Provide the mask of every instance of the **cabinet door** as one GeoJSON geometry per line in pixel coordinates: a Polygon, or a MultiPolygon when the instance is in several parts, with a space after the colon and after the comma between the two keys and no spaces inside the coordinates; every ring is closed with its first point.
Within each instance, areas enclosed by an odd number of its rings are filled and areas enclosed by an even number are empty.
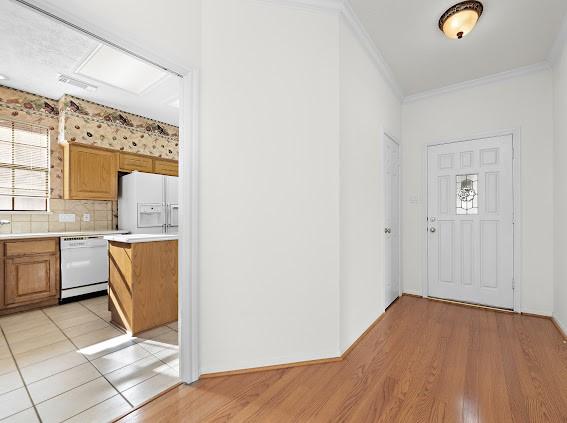
{"type": "MultiPolygon", "coordinates": [[[[2,310],[5,306],[4,296],[5,294],[5,261],[1,254],[4,252],[0,252],[0,310],[2,310]]],[[[0,245],[3,249],[3,246],[1,242],[0,245]]]]}
{"type": "Polygon", "coordinates": [[[137,171],[151,173],[153,172],[153,162],[152,158],[138,155],[134,154],[120,153],[119,160],[119,169],[128,172],[133,171],[137,171]]]}
{"type": "Polygon", "coordinates": [[[65,196],[67,199],[104,200],[112,200],[117,198],[117,153],[109,151],[75,145],[70,145],[66,147],[65,174],[65,196]]]}
{"type": "Polygon", "coordinates": [[[19,305],[41,301],[51,298],[56,298],[58,294],[59,266],[58,255],[36,255],[34,256],[26,256],[8,259],[5,260],[4,304],[7,306],[14,305],[19,305]]]}
{"type": "Polygon", "coordinates": [[[178,162],[169,160],[154,160],[154,173],[172,176],[178,176],[178,162]]]}

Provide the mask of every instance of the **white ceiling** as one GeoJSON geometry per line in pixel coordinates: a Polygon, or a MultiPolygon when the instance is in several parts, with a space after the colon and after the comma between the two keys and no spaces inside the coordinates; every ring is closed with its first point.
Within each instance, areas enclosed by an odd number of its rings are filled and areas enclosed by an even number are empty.
{"type": "Polygon", "coordinates": [[[9,80],[0,81],[0,84],[56,99],[60,98],[63,94],[69,94],[178,126],[179,110],[170,104],[179,97],[180,88],[179,78],[173,75],[168,76],[141,94],[137,95],[75,74],[78,67],[97,47],[99,43],[83,34],[27,8],[10,1],[1,1],[0,9],[0,74],[7,76],[9,80]],[[99,88],[93,92],[74,87],[57,81],[57,74],[64,74],[95,85],[99,88]]]}
{"type": "Polygon", "coordinates": [[[567,0],[483,0],[484,12],[475,29],[462,40],[449,40],[438,28],[438,21],[443,12],[460,0],[350,0],[355,12],[390,66],[405,95],[409,95],[487,76],[545,61],[560,30],[563,18],[567,11],[567,0]]]}

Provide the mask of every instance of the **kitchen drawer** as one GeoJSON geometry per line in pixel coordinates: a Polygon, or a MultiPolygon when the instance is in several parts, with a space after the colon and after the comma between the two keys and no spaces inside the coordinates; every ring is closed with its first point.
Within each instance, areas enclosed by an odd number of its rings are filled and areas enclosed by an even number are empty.
{"type": "Polygon", "coordinates": [[[178,176],[178,162],[174,161],[162,160],[154,160],[154,173],[173,176],[178,176]]]}
{"type": "Polygon", "coordinates": [[[36,239],[21,241],[9,241],[5,242],[5,253],[6,257],[10,257],[26,255],[45,254],[54,254],[58,253],[59,247],[58,239],[49,238],[51,239],[36,239]]]}
{"type": "Polygon", "coordinates": [[[125,171],[137,171],[150,173],[153,172],[153,160],[148,157],[137,155],[132,154],[120,153],[119,160],[119,169],[125,171]]]}

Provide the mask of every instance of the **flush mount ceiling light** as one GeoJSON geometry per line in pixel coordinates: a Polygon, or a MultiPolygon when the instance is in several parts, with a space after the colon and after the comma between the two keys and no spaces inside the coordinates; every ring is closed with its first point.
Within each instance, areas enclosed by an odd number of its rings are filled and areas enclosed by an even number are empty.
{"type": "Polygon", "coordinates": [[[79,67],[75,73],[120,89],[139,95],[169,75],[167,72],[135,57],[118,50],[105,45],[99,45],[94,51],[79,67]]]}
{"type": "Polygon", "coordinates": [[[483,12],[483,4],[479,1],[463,1],[449,8],[441,17],[439,21],[439,28],[448,38],[455,39],[460,39],[462,38],[472,31],[483,12]]]}

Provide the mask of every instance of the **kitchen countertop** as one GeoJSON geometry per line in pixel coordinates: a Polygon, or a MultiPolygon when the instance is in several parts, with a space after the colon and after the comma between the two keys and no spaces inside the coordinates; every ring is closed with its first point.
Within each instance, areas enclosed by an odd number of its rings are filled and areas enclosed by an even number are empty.
{"type": "Polygon", "coordinates": [[[4,234],[0,234],[0,241],[5,240],[16,240],[20,239],[41,238],[57,238],[62,237],[85,236],[105,235],[118,234],[125,234],[129,232],[127,231],[78,231],[76,232],[57,232],[35,233],[24,233],[4,234]]]}
{"type": "Polygon", "coordinates": [[[109,241],[113,241],[123,243],[139,243],[150,242],[167,241],[178,240],[178,234],[128,234],[122,235],[116,234],[118,235],[108,235],[103,238],[109,241]]]}

